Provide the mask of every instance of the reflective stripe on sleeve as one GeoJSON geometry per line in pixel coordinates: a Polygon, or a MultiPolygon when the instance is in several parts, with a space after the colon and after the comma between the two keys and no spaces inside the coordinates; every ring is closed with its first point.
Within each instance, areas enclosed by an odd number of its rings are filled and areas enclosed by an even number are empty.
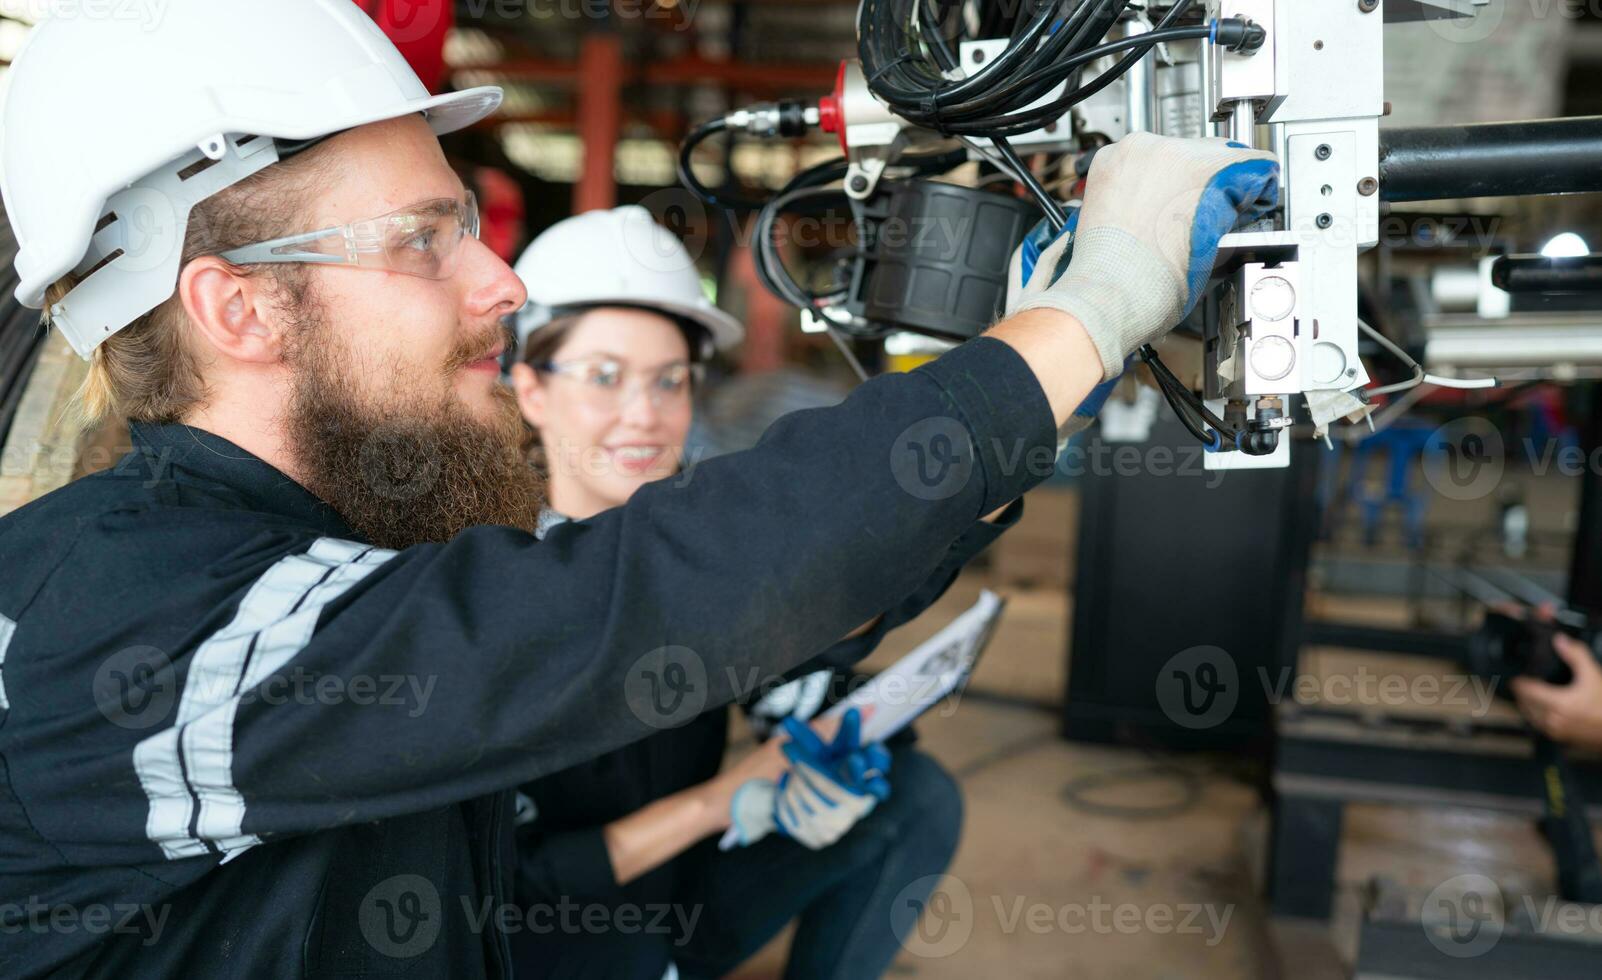
{"type": "Polygon", "coordinates": [[[9,702],[5,690],[3,670],[7,652],[16,630],[16,622],[0,614],[0,709],[9,709],[9,702]]]}
{"type": "Polygon", "coordinates": [[[232,771],[234,723],[241,696],[294,658],[311,641],[321,610],[397,553],[330,537],[316,541],[305,553],[287,556],[268,569],[249,589],[231,622],[199,645],[188,669],[174,726],[142,740],[134,750],[134,767],[150,802],[146,832],[169,859],[221,852],[231,857],[261,840],[241,831],[247,804],[234,784],[232,771]]]}

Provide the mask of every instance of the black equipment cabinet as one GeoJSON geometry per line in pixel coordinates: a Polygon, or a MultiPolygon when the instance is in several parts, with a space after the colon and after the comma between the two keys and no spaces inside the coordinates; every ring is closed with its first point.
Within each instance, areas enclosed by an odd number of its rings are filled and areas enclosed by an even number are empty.
{"type": "Polygon", "coordinates": [[[1093,432],[1082,447],[1069,449],[1068,465],[1078,471],[1082,500],[1063,732],[1068,739],[1190,749],[1268,749],[1272,725],[1271,696],[1284,669],[1294,670],[1302,623],[1303,594],[1310,547],[1317,528],[1316,480],[1321,451],[1305,439],[1293,443],[1289,468],[1245,471],[1205,471],[1199,446],[1165,407],[1147,442],[1109,445],[1093,432]]]}

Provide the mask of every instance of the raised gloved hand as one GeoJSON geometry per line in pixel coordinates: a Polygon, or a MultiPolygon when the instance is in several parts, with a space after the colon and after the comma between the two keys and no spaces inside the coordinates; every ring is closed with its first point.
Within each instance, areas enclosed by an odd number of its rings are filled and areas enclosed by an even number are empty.
{"type": "Polygon", "coordinates": [[[750,845],[777,829],[814,851],[835,843],[891,792],[888,780],[891,758],[882,744],[860,745],[860,716],[856,709],[848,710],[833,740],[826,744],[812,729],[790,717],[783,726],[789,740],[782,749],[792,765],[776,784],[767,780],[749,780],[737,789],[731,803],[732,824],[740,846],[750,845]]]}
{"type": "Polygon", "coordinates": [[[1059,309],[1080,320],[1102,358],[1105,381],[1118,377],[1128,356],[1179,324],[1199,302],[1215,264],[1220,239],[1243,220],[1254,220],[1278,204],[1279,167],[1271,153],[1251,150],[1222,139],[1186,140],[1136,133],[1098,151],[1089,174],[1084,202],[1072,232],[1039,251],[1035,275],[1019,279],[1029,285],[1009,304],[1008,315],[1039,308],[1059,309]]]}
{"type": "MultiPolygon", "coordinates": [[[[1007,302],[1009,315],[1030,295],[1044,291],[1060,279],[1069,266],[1073,252],[1072,242],[1079,222],[1080,210],[1076,207],[1069,210],[1067,224],[1061,229],[1055,229],[1047,218],[1038,222],[1014,252],[1010,263],[1007,302]],[[1049,250],[1053,254],[1049,261],[1042,263],[1041,258],[1049,250]]],[[[1119,376],[1111,377],[1097,385],[1058,430],[1059,452],[1072,437],[1089,426],[1102,409],[1119,381],[1119,376]]]]}

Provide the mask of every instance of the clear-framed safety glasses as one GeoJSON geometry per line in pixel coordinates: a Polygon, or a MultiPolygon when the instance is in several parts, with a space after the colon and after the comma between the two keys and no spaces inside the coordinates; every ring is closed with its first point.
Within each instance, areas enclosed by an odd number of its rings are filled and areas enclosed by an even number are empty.
{"type": "Polygon", "coordinates": [[[463,201],[446,198],[423,202],[385,215],[348,224],[249,245],[220,254],[222,259],[236,265],[287,263],[338,264],[385,270],[428,279],[447,279],[455,273],[460,244],[465,237],[477,238],[480,230],[478,204],[472,191],[468,190],[463,201]]]}
{"type": "Polygon", "coordinates": [[[596,409],[606,411],[620,411],[632,402],[637,393],[644,392],[654,408],[688,406],[691,400],[692,388],[704,378],[704,365],[680,361],[654,371],[633,371],[620,361],[609,357],[585,357],[562,362],[548,361],[533,366],[540,372],[563,377],[576,382],[582,399],[596,409]]]}

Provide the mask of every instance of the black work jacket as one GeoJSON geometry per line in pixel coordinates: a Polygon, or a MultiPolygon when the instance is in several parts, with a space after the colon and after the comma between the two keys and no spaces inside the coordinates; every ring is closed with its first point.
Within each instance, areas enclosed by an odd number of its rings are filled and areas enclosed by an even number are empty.
{"type": "Polygon", "coordinates": [[[663,729],[653,710],[703,710],[730,702],[745,672],[788,672],[915,591],[979,517],[1015,499],[1050,472],[1028,462],[1054,449],[1056,433],[1043,391],[1020,357],[1003,343],[981,338],[914,372],[870,381],[838,407],[794,413],[774,425],[754,450],[704,462],[688,482],[649,485],[623,507],[537,539],[521,530],[488,526],[398,552],[369,547],[329,508],[283,474],[225,440],[185,426],[134,427],[135,451],[110,470],[81,479],[0,520],[0,975],[165,976],[506,976],[508,952],[497,918],[510,893],[510,788],[612,751],[663,729]]]}
{"type": "MultiPolygon", "coordinates": [[[[520,786],[515,837],[517,850],[514,895],[519,908],[547,913],[565,906],[604,905],[611,908],[661,909],[680,900],[683,884],[712,853],[709,848],[693,848],[625,885],[619,885],[604,840],[604,826],[663,798],[708,781],[720,770],[727,745],[728,712],[718,709],[601,756],[520,786]]],[[[807,705],[802,721],[843,697],[856,679],[849,669],[870,654],[888,632],[915,619],[943,596],[963,568],[1020,519],[1024,502],[1020,499],[993,522],[977,522],[954,543],[942,563],[917,590],[884,614],[870,631],[835,644],[816,659],[789,675],[764,679],[745,688],[753,697],[799,674],[822,672],[832,675],[821,702],[807,705]]],[[[558,929],[531,934],[527,947],[537,946],[540,935],[563,941],[558,929]]],[[[741,706],[749,708],[752,697],[742,697],[741,706]]]]}

